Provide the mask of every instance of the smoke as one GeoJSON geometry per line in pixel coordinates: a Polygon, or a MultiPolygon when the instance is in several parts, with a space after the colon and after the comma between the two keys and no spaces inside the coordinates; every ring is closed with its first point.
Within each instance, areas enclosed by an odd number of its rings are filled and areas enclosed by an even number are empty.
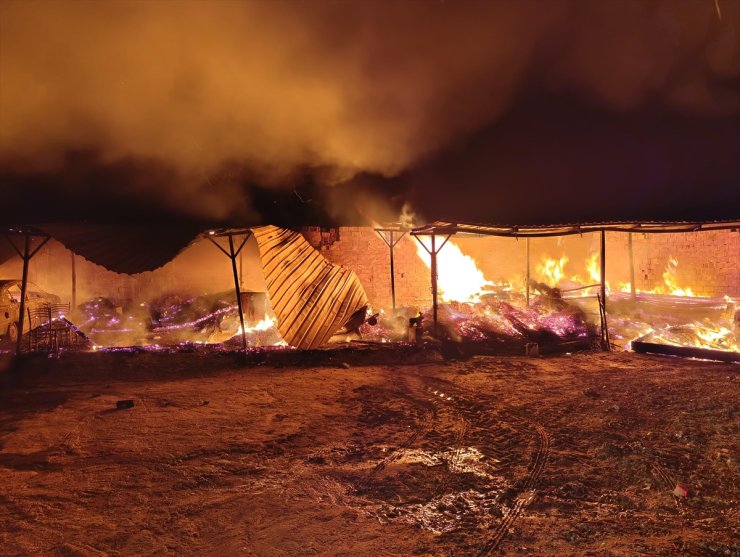
{"type": "Polygon", "coordinates": [[[474,133],[496,124],[525,88],[569,95],[613,112],[628,112],[650,103],[683,113],[717,117],[740,113],[740,1],[720,0],[721,18],[713,1],[654,0],[641,2],[574,0],[475,2],[414,1],[214,2],[19,2],[7,0],[0,5],[0,169],[7,172],[64,175],[72,152],[93,153],[94,166],[107,169],[158,167],[164,179],[138,179],[144,172],[131,171],[108,195],[155,202],[176,211],[205,218],[246,217],[255,211],[246,183],[290,190],[308,175],[324,186],[339,185],[360,174],[392,177],[459,145],[474,133]]]}

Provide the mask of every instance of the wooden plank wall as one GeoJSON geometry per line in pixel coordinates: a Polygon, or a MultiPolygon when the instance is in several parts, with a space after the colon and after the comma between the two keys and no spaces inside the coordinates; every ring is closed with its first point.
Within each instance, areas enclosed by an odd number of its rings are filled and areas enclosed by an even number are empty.
{"type": "Polygon", "coordinates": [[[297,232],[273,226],[263,226],[252,229],[258,245],[268,291],[273,309],[278,319],[278,327],[285,341],[291,346],[304,349],[315,348],[325,343],[347,322],[351,315],[369,304],[360,280],[352,271],[330,263],[297,232]]]}

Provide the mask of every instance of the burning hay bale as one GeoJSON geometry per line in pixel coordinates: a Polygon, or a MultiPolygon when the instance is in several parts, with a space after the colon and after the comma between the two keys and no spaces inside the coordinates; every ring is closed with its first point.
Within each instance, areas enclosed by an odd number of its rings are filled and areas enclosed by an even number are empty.
{"type": "Polygon", "coordinates": [[[234,335],[238,328],[238,318],[236,304],[233,300],[234,296],[232,292],[223,292],[214,294],[194,297],[188,297],[175,294],[168,294],[156,299],[150,304],[151,324],[151,332],[157,336],[165,336],[177,341],[199,340],[203,341],[210,340],[215,336],[234,335]]]}
{"type": "Polygon", "coordinates": [[[551,301],[538,298],[529,307],[519,307],[493,297],[484,297],[478,304],[471,304],[453,302],[440,307],[440,324],[447,337],[452,341],[469,345],[473,344],[510,345],[518,349],[528,343],[537,343],[542,346],[553,346],[563,343],[578,341],[588,346],[596,335],[595,327],[587,322],[584,314],[577,308],[562,301],[554,309],[551,301]]]}

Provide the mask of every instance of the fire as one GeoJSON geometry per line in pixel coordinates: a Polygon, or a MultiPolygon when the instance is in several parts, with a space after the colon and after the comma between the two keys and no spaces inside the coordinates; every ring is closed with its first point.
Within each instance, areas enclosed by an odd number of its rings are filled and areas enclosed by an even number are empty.
{"type": "MultiPolygon", "coordinates": [[[[247,334],[260,331],[264,331],[269,329],[275,326],[276,321],[269,316],[267,316],[261,320],[255,325],[251,327],[246,327],[244,330],[247,334]]],[[[242,334],[242,328],[243,327],[239,326],[236,334],[242,334]]]]}
{"type": "Polygon", "coordinates": [[[567,256],[563,255],[559,260],[553,259],[543,256],[542,261],[536,265],[536,272],[539,278],[544,282],[554,286],[558,284],[565,276],[564,268],[570,259],[567,256]]]}
{"type": "Polygon", "coordinates": [[[722,325],[705,320],[701,322],[696,322],[654,330],[650,333],[652,341],[664,344],[727,351],[740,351],[734,331],[722,325]]]}
{"type": "Polygon", "coordinates": [[[706,348],[716,348],[728,350],[738,351],[738,346],[735,340],[734,333],[729,329],[725,327],[717,325],[694,324],[696,338],[694,342],[696,346],[706,348]]]}
{"type": "Polygon", "coordinates": [[[589,274],[590,280],[594,283],[600,283],[601,279],[601,274],[599,257],[599,253],[593,253],[586,261],[586,268],[589,274]]]}
{"type": "Polygon", "coordinates": [[[670,256],[665,270],[662,276],[668,293],[675,296],[685,296],[692,297],[696,296],[690,287],[685,288],[679,287],[676,276],[678,268],[678,262],[677,258],[670,256]]]}
{"type": "MultiPolygon", "coordinates": [[[[438,253],[437,257],[438,281],[441,299],[446,302],[454,301],[476,303],[480,301],[480,297],[485,291],[485,287],[494,285],[491,281],[487,280],[473,258],[464,254],[454,242],[448,241],[438,253]]],[[[431,269],[431,256],[421,244],[417,241],[417,253],[427,266],[431,269]]],[[[418,238],[429,248],[429,243],[426,239],[418,238]]]]}
{"type": "MultiPolygon", "coordinates": [[[[678,266],[678,258],[669,255],[667,264],[662,276],[664,283],[650,290],[637,289],[637,293],[654,294],[659,294],[689,297],[697,297],[691,287],[680,286],[677,278],[678,266]]],[[[565,276],[562,270],[568,259],[564,255],[559,261],[543,257],[543,263],[537,266],[538,275],[554,285],[565,276]]],[[[585,266],[588,276],[585,280],[578,274],[570,278],[572,282],[584,285],[589,284],[598,284],[601,280],[599,253],[594,253],[586,259],[585,266]]],[[[629,294],[632,286],[630,282],[618,282],[618,291],[629,294]]],[[[608,280],[606,286],[607,292],[612,291],[608,280]]]]}

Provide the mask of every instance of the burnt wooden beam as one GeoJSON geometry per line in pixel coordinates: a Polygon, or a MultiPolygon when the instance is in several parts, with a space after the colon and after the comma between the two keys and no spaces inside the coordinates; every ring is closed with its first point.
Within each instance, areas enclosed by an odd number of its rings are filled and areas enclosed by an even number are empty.
{"type": "Polygon", "coordinates": [[[631,347],[633,351],[639,353],[664,355],[720,361],[725,362],[740,363],[740,352],[734,352],[701,348],[654,343],[641,340],[636,340],[631,342],[631,347]]]}

